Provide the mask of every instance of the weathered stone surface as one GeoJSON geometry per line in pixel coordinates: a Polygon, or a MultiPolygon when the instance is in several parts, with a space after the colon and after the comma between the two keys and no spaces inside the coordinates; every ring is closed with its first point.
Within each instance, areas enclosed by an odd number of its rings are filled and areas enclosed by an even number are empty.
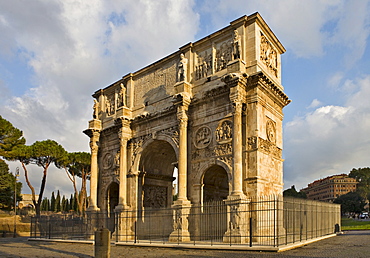
{"type": "MultiPolygon", "coordinates": [[[[110,212],[117,206],[122,210],[133,209],[171,207],[174,203],[182,215],[178,218],[184,218],[189,204],[199,204],[206,200],[225,198],[243,203],[243,200],[250,197],[281,194],[283,185],[282,134],[283,109],[290,101],[284,93],[281,83],[281,56],[285,49],[258,13],[248,16],[244,16],[230,23],[230,25],[204,38],[181,47],[178,51],[138,71],[127,75],[111,85],[97,91],[93,96],[95,100],[93,118],[89,123],[89,129],[84,132],[90,136],[93,155],[92,192],[92,208],[110,212]],[[178,168],[177,191],[173,190],[174,168],[178,168]],[[178,200],[172,203],[172,194],[178,192],[178,200]],[[228,181],[221,185],[220,179],[228,181]]],[[[189,238],[186,223],[173,236],[185,239],[189,238]]],[[[234,210],[238,212],[239,206],[235,204],[234,210]]],[[[233,232],[239,228],[235,226],[233,232]]]]}

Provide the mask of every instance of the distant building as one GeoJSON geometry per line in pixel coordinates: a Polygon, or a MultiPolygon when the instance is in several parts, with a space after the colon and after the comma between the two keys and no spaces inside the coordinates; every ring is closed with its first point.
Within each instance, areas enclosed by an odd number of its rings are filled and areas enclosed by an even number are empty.
{"type": "MultiPolygon", "coordinates": [[[[34,208],[34,205],[32,201],[32,194],[22,194],[22,201],[19,201],[18,204],[18,208],[22,209],[23,208],[29,207],[30,208],[34,208]]],[[[35,196],[36,200],[38,199],[38,195],[35,196]]]]}
{"type": "Polygon", "coordinates": [[[356,179],[352,178],[345,174],[341,174],[339,175],[335,175],[327,177],[323,179],[317,180],[307,185],[309,186],[301,190],[306,193],[308,199],[321,201],[332,202],[339,196],[343,195],[347,193],[356,191],[357,182],[356,179]]]}

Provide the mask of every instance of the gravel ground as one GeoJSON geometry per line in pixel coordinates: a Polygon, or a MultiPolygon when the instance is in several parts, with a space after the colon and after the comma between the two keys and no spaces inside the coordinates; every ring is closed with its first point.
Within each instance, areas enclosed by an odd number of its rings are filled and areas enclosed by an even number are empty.
{"type": "MultiPolygon", "coordinates": [[[[278,253],[265,252],[243,251],[208,250],[190,249],[144,247],[111,246],[111,257],[183,257],[370,257],[370,231],[347,231],[342,235],[319,241],[296,249],[278,253]]],[[[94,257],[94,246],[89,244],[34,241],[29,241],[22,236],[17,238],[0,238],[0,257],[24,257],[28,258],[41,257],[94,257]]]]}

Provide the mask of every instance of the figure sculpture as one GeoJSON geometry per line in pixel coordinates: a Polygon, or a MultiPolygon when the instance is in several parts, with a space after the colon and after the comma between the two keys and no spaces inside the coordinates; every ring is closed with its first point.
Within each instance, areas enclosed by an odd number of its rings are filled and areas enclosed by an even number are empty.
{"type": "Polygon", "coordinates": [[[94,98],[93,113],[93,118],[96,119],[98,118],[99,110],[99,106],[100,106],[98,101],[95,99],[94,98]]]}
{"type": "Polygon", "coordinates": [[[239,35],[237,30],[234,30],[234,36],[232,44],[233,48],[233,56],[234,60],[240,58],[240,35],[239,35]]]}
{"type": "Polygon", "coordinates": [[[120,84],[120,89],[118,94],[117,107],[126,106],[126,89],[123,83],[120,84]]]}
{"type": "Polygon", "coordinates": [[[185,54],[181,53],[180,58],[180,60],[178,66],[178,82],[185,81],[186,81],[187,67],[188,59],[183,55],[185,54]]]}

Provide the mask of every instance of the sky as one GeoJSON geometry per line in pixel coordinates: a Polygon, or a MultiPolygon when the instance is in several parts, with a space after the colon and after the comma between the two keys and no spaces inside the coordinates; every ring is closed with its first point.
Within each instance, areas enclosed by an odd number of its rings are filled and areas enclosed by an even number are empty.
{"type": "MultiPolygon", "coordinates": [[[[81,132],[88,127],[88,121],[92,119],[93,93],[126,75],[178,50],[181,46],[198,40],[224,27],[237,18],[259,12],[287,50],[282,56],[282,82],[286,93],[292,101],[284,110],[284,190],[294,185],[299,190],[312,181],[334,174],[349,173],[351,168],[370,167],[370,49],[369,45],[370,23],[370,0],[230,0],[226,1],[218,0],[120,0],[54,0],[12,1],[0,0],[0,115],[22,130],[28,144],[47,139],[55,140],[69,152],[89,151],[89,138],[81,132]]],[[[59,190],[68,197],[74,190],[65,173],[52,167],[49,172],[44,196],[50,197],[52,191],[59,190]]],[[[41,180],[41,168],[30,167],[31,181],[38,193],[41,180]]],[[[22,171],[20,179],[23,184],[23,193],[30,193],[22,171]]],[[[12,173],[21,164],[9,162],[12,173]]]]}

